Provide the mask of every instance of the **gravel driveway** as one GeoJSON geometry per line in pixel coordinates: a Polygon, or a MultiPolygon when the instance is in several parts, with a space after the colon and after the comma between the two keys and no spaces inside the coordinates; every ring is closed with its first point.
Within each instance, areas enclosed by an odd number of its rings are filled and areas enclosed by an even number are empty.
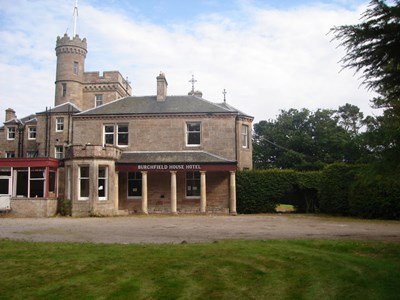
{"type": "Polygon", "coordinates": [[[400,222],[366,221],[339,219],[300,215],[275,214],[271,215],[208,216],[153,216],[137,216],[106,218],[66,218],[62,217],[50,218],[0,218],[0,239],[8,239],[30,241],[51,241],[105,243],[182,243],[209,242],[230,239],[253,240],[288,239],[343,239],[393,241],[400,241],[400,222]]]}

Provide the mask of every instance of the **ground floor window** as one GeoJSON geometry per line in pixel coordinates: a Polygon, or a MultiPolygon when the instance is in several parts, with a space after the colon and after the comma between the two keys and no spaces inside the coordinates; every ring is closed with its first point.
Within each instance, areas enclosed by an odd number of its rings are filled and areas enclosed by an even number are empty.
{"type": "Polygon", "coordinates": [[[192,197],[196,198],[200,197],[200,172],[187,172],[186,175],[186,197],[192,197]]]}
{"type": "Polygon", "coordinates": [[[87,200],[89,197],[89,166],[80,166],[79,169],[79,200],[87,200]]]}
{"type": "Polygon", "coordinates": [[[108,194],[108,169],[109,168],[100,166],[99,168],[98,175],[98,192],[99,200],[107,200],[108,194]]]}
{"type": "Polygon", "coordinates": [[[38,197],[44,197],[45,185],[45,170],[43,169],[35,169],[31,168],[30,171],[30,188],[29,197],[33,198],[38,197]]]}
{"type": "Polygon", "coordinates": [[[141,172],[129,172],[128,175],[128,197],[132,198],[137,197],[141,197],[142,195],[142,176],[141,172]]]}

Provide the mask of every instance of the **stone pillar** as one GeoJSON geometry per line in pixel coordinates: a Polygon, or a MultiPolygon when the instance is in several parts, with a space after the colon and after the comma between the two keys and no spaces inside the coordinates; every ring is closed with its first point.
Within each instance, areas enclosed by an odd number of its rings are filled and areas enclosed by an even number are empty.
{"type": "Polygon", "coordinates": [[[235,171],[230,171],[230,197],[229,210],[231,215],[235,215],[237,214],[236,209],[236,180],[235,171]]]}
{"type": "Polygon", "coordinates": [[[177,195],[176,176],[176,171],[170,171],[171,175],[171,213],[173,214],[177,214],[177,195]]]}
{"type": "Polygon", "coordinates": [[[201,191],[200,197],[201,195],[200,202],[200,212],[202,213],[206,213],[206,171],[200,171],[201,177],[200,185],[201,191]]]}
{"type": "Polygon", "coordinates": [[[116,212],[119,210],[119,171],[115,171],[115,183],[114,181],[115,189],[115,193],[114,208],[116,212]]]}
{"type": "Polygon", "coordinates": [[[142,176],[142,213],[147,214],[148,214],[148,195],[147,190],[148,192],[147,183],[147,171],[143,171],[141,172],[142,176]]]}

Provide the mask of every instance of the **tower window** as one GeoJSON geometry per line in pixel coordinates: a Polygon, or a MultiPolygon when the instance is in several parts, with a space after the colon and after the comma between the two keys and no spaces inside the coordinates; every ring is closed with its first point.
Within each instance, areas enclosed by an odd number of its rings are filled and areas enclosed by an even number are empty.
{"type": "Polygon", "coordinates": [[[74,75],[78,75],[79,67],[79,63],[75,61],[74,60],[73,69],[73,73],[74,75]]]}
{"type": "Polygon", "coordinates": [[[65,97],[67,92],[67,84],[66,83],[62,83],[62,97],[65,97]]]}
{"type": "Polygon", "coordinates": [[[96,107],[102,105],[103,103],[103,95],[101,94],[96,94],[95,97],[95,103],[96,107]]]}

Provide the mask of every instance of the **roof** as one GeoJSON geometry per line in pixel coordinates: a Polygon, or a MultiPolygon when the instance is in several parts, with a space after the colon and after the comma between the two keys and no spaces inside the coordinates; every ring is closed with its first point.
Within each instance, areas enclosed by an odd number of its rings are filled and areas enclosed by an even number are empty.
{"type": "Polygon", "coordinates": [[[213,113],[244,114],[231,106],[217,104],[196,96],[190,95],[186,95],[184,96],[167,96],[165,101],[157,101],[155,96],[138,96],[126,97],[80,113],[76,115],[119,115],[142,114],[172,114],[205,113],[213,113]]]}
{"type": "MultiPolygon", "coordinates": [[[[48,108],[47,113],[79,113],[81,110],[76,107],[73,103],[67,102],[49,109],[48,108]]],[[[47,112],[45,111],[41,112],[37,114],[44,114],[47,112]]]]}
{"type": "MultiPolygon", "coordinates": [[[[24,117],[20,119],[18,118],[14,118],[10,120],[4,122],[4,125],[17,125],[19,124],[24,125],[30,123],[36,123],[37,121],[36,115],[35,114],[31,114],[31,115],[24,117]]],[[[3,129],[4,127],[5,126],[1,126],[0,129],[3,129]]]]}
{"type": "Polygon", "coordinates": [[[150,164],[154,163],[158,164],[177,163],[192,163],[205,164],[209,163],[218,164],[232,164],[237,162],[233,160],[229,160],[208,152],[204,151],[128,151],[122,153],[121,157],[118,161],[118,163],[123,164],[131,163],[138,164],[150,164]]]}

